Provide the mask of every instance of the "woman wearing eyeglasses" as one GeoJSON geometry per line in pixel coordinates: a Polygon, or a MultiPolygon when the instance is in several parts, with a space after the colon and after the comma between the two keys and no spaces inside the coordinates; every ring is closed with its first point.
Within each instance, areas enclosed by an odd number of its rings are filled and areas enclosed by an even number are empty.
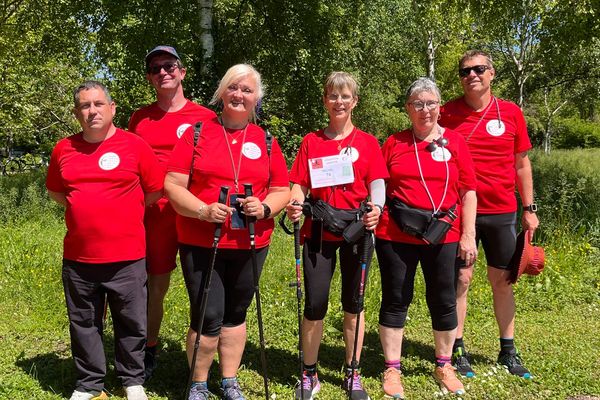
{"type": "Polygon", "coordinates": [[[244,396],[236,378],[246,342],[246,313],[254,295],[253,261],[257,262],[259,275],[266,258],[274,224],[272,218],[289,202],[289,190],[287,167],[279,145],[274,139],[269,153],[265,132],[250,121],[254,119],[255,108],[263,92],[260,75],[251,65],[239,64],[230,68],[223,77],[213,97],[212,103],[222,106],[221,116],[204,122],[195,145],[193,127],[187,130],[174,148],[165,182],[165,192],[178,214],[177,227],[181,262],[191,307],[191,320],[188,332],[186,351],[191,364],[197,334],[202,333],[188,400],[202,400],[213,398],[207,387],[208,374],[214,356],[218,351],[222,382],[222,398],[226,400],[245,400],[244,396]],[[215,224],[223,224],[210,283],[206,310],[202,332],[195,332],[199,327],[201,294],[214,252],[213,247],[215,224]],[[240,208],[249,217],[255,218],[255,253],[251,248],[249,229],[241,223],[240,208]],[[219,202],[220,190],[224,185],[229,187],[226,205],[219,202]],[[245,183],[252,184],[252,195],[245,197],[245,183]]]}
{"type": "MultiPolygon", "coordinates": [[[[310,196],[311,205],[321,201],[334,212],[349,210],[357,211],[365,200],[370,196],[369,208],[361,218],[367,230],[373,230],[378,223],[385,198],[385,180],[388,176],[377,139],[353,125],[352,112],[358,101],[358,85],[350,74],[343,72],[332,72],[324,84],[323,103],[329,115],[329,123],[326,128],[307,134],[304,138],[290,173],[290,179],[293,184],[291,200],[287,207],[287,215],[294,223],[300,220],[305,199],[310,196]]],[[[304,372],[302,381],[296,391],[296,399],[311,400],[320,388],[317,372],[317,363],[320,343],[323,335],[323,320],[327,311],[330,285],[339,252],[342,285],[341,302],[344,313],[343,330],[345,346],[346,375],[343,386],[353,400],[365,400],[370,398],[362,385],[358,365],[351,367],[354,350],[354,341],[357,323],[357,313],[361,312],[356,350],[356,361],[360,360],[364,329],[364,318],[358,302],[361,277],[360,258],[364,240],[368,240],[368,266],[373,250],[371,235],[367,238],[363,235],[356,241],[347,241],[326,222],[306,216],[302,229],[305,300],[304,317],[302,325],[302,343],[304,355],[304,372]]]]}
{"type": "Polygon", "coordinates": [[[458,379],[450,362],[457,324],[455,293],[455,260],[458,255],[470,265],[475,262],[477,255],[474,226],[476,205],[475,186],[476,182],[471,158],[464,139],[457,133],[438,125],[440,93],[435,83],[425,77],[414,81],[407,91],[405,107],[411,122],[411,128],[391,135],[383,146],[382,151],[390,176],[386,192],[387,198],[386,208],[376,231],[377,241],[376,247],[382,282],[382,300],[379,318],[380,336],[385,359],[383,389],[387,397],[404,398],[404,391],[401,380],[401,351],[404,328],[409,306],[412,300],[417,263],[421,265],[426,287],[426,298],[432,321],[436,361],[433,375],[443,391],[458,394],[464,393],[464,387],[458,379]]]}

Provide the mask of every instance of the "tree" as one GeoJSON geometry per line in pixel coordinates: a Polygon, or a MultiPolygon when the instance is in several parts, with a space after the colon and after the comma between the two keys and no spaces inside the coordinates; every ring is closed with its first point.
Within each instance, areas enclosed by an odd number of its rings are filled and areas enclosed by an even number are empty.
{"type": "Polygon", "coordinates": [[[16,1],[5,1],[0,19],[0,146],[8,156],[16,146],[27,151],[41,151],[48,152],[58,137],[76,132],[76,125],[70,114],[72,103],[71,91],[92,68],[87,56],[88,52],[88,33],[78,25],[72,16],[73,10],[69,1],[28,0],[16,1]],[[56,29],[56,23],[61,20],[61,30],[56,29]]]}

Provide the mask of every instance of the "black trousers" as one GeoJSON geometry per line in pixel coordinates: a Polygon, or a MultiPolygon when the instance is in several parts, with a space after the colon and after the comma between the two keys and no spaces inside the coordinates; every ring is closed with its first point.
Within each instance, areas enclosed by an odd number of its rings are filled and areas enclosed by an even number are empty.
{"type": "Polygon", "coordinates": [[[103,345],[103,320],[105,301],[109,303],[113,322],[115,341],[115,366],[117,375],[125,387],[144,384],[144,350],[146,339],[147,317],[147,299],[145,258],[135,261],[128,261],[104,264],[88,264],[63,259],[62,278],[69,320],[72,354],[77,372],[76,390],[103,390],[106,371],[106,363],[103,345]]]}

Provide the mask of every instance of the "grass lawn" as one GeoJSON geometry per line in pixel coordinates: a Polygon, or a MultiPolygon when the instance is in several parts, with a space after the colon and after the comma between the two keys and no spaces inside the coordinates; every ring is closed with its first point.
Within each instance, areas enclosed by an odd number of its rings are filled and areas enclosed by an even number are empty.
{"type": "MultiPolygon", "coordinates": [[[[533,380],[528,381],[511,376],[495,364],[498,348],[497,330],[491,306],[491,293],[485,277],[484,261],[480,259],[470,298],[470,307],[465,338],[473,357],[477,376],[464,381],[467,392],[465,399],[562,399],[600,395],[600,279],[598,250],[584,242],[566,241],[556,238],[546,245],[547,267],[541,276],[523,278],[515,287],[518,304],[517,345],[534,376],[533,380]]],[[[0,399],[58,399],[68,397],[72,391],[75,379],[69,344],[68,325],[60,277],[60,266],[63,224],[58,218],[49,215],[36,218],[21,218],[0,228],[0,399]]],[[[272,398],[291,399],[297,374],[297,315],[295,291],[289,288],[289,282],[294,280],[293,240],[277,230],[261,283],[265,331],[272,398]]],[[[176,270],[167,300],[165,320],[161,334],[160,366],[147,386],[151,399],[182,399],[188,372],[183,346],[188,319],[188,304],[181,272],[176,270]]],[[[419,275],[415,297],[407,325],[404,347],[404,383],[408,399],[433,399],[442,397],[431,375],[434,353],[429,316],[425,305],[422,279],[419,275]]],[[[343,351],[341,327],[342,312],[339,300],[339,275],[336,274],[320,357],[321,399],[343,399],[344,395],[339,386],[342,378],[343,351]]],[[[380,281],[376,261],[372,267],[366,292],[366,312],[367,330],[362,363],[366,386],[373,400],[383,398],[380,382],[383,361],[377,325],[380,281]]],[[[249,399],[263,398],[255,308],[252,304],[248,321],[249,339],[239,377],[249,399]]],[[[106,387],[116,399],[123,395],[114,374],[114,366],[110,361],[106,387]]],[[[106,337],[108,359],[112,359],[112,329],[109,321],[106,337]]],[[[214,364],[210,384],[214,392],[218,393],[218,368],[214,364]]]]}

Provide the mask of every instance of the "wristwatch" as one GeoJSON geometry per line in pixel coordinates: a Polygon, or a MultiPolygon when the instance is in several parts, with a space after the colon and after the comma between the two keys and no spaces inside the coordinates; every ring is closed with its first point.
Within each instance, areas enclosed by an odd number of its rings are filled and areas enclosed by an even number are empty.
{"type": "Polygon", "coordinates": [[[527,206],[523,206],[523,211],[528,211],[534,213],[535,213],[538,211],[538,207],[537,204],[533,203],[527,206]]]}
{"type": "Polygon", "coordinates": [[[263,219],[267,219],[269,218],[271,214],[271,210],[270,208],[266,203],[262,203],[263,207],[263,219]]]}

